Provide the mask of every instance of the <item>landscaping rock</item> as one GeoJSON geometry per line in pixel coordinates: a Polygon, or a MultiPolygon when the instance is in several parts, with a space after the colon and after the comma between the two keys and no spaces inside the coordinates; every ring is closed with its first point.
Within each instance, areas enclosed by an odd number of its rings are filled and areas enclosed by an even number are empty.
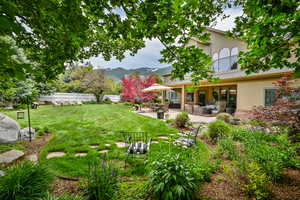
{"type": "Polygon", "coordinates": [[[25,154],[22,151],[18,150],[11,150],[9,151],[8,151],[4,153],[0,154],[0,164],[9,164],[17,160],[23,156],[25,154]]]}
{"type": "Polygon", "coordinates": [[[0,177],[4,176],[5,175],[5,171],[0,170],[0,177]]]}
{"type": "Polygon", "coordinates": [[[165,136],[159,136],[158,138],[166,140],[169,138],[165,136]]]}
{"type": "Polygon", "coordinates": [[[75,157],[79,157],[86,156],[88,154],[84,152],[78,152],[80,153],[76,153],[75,156],[75,157]]]}
{"type": "Polygon", "coordinates": [[[9,144],[14,143],[17,141],[19,132],[20,131],[20,127],[17,121],[16,121],[5,115],[0,113],[0,144],[9,144]]]}
{"type": "Polygon", "coordinates": [[[126,146],[127,145],[123,142],[116,142],[117,147],[121,148],[126,146]]]}
{"type": "MultiPolygon", "coordinates": [[[[30,127],[27,127],[20,130],[19,140],[28,140],[30,139],[29,128],[30,127]]],[[[31,127],[31,139],[34,139],[35,135],[36,132],[34,128],[31,127]]]]}
{"type": "Polygon", "coordinates": [[[33,162],[36,163],[38,162],[38,158],[37,154],[30,154],[32,155],[27,155],[25,158],[28,160],[33,162]]]}
{"type": "Polygon", "coordinates": [[[61,157],[67,155],[63,152],[52,152],[47,155],[47,159],[53,158],[56,157],[61,157]]]}
{"type": "Polygon", "coordinates": [[[100,153],[107,153],[108,151],[109,150],[106,149],[98,151],[100,153]]]}

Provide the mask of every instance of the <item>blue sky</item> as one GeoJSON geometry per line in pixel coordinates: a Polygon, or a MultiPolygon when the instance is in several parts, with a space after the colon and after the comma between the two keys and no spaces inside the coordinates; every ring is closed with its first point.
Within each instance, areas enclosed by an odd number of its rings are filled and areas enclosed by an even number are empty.
{"type": "MultiPolygon", "coordinates": [[[[152,40],[146,40],[146,47],[142,49],[134,56],[127,55],[121,62],[114,58],[109,61],[105,61],[101,56],[97,57],[90,58],[89,60],[93,65],[94,67],[101,68],[113,68],[122,67],[128,69],[132,69],[144,67],[163,67],[170,66],[166,63],[160,63],[159,60],[161,57],[160,51],[164,48],[162,44],[156,39],[152,40]]],[[[225,10],[225,14],[231,16],[223,20],[219,19],[217,20],[217,24],[212,28],[214,28],[226,31],[230,30],[235,26],[234,21],[235,17],[242,15],[242,8],[231,8],[225,10]]]]}

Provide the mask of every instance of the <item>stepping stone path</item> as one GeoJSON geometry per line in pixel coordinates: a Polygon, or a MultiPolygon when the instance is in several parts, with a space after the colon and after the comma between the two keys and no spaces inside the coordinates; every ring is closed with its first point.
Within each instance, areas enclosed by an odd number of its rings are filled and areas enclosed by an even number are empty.
{"type": "Polygon", "coordinates": [[[122,148],[123,146],[124,148],[126,144],[123,142],[116,142],[117,147],[122,148]]]}
{"type": "Polygon", "coordinates": [[[63,152],[52,152],[47,155],[47,159],[53,158],[56,157],[61,157],[67,155],[63,152]]]}
{"type": "Polygon", "coordinates": [[[112,145],[110,144],[105,144],[106,147],[110,147],[112,145]]]}
{"type": "Polygon", "coordinates": [[[83,152],[78,152],[80,153],[75,153],[75,157],[82,157],[87,155],[87,153],[83,152]]]}
{"type": "Polygon", "coordinates": [[[158,138],[166,140],[169,139],[168,137],[164,136],[159,136],[158,138]]]}
{"type": "Polygon", "coordinates": [[[150,142],[154,144],[159,143],[159,141],[152,141],[150,142]]]}
{"type": "Polygon", "coordinates": [[[95,144],[97,145],[90,145],[90,148],[94,148],[94,149],[99,147],[99,145],[95,144]]]}
{"type": "Polygon", "coordinates": [[[38,162],[38,158],[37,154],[30,154],[32,155],[27,155],[25,158],[28,160],[33,162],[36,163],[38,162]]]}
{"type": "Polygon", "coordinates": [[[19,150],[12,150],[8,151],[4,153],[0,154],[0,164],[9,164],[17,160],[23,156],[24,156],[24,152],[23,152],[19,150]]]}
{"type": "Polygon", "coordinates": [[[100,153],[107,153],[108,151],[109,150],[106,149],[98,151],[100,153]]]}

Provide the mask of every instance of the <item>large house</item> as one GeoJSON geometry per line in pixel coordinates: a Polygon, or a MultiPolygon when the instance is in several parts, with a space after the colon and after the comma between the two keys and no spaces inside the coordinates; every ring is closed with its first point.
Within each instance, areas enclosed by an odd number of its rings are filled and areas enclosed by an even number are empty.
{"type": "MultiPolygon", "coordinates": [[[[255,73],[248,75],[243,71],[237,63],[239,51],[247,51],[247,45],[242,41],[237,39],[233,40],[225,37],[225,32],[210,28],[207,30],[211,35],[211,40],[207,43],[203,43],[194,38],[191,39],[187,45],[194,45],[202,49],[213,58],[213,63],[212,68],[216,76],[221,80],[216,83],[210,82],[205,80],[201,81],[196,88],[191,87],[192,83],[190,76],[186,76],[184,80],[170,80],[170,74],[163,75],[166,85],[172,87],[173,89],[166,92],[165,96],[170,102],[172,107],[181,109],[181,110],[196,114],[207,114],[213,112],[228,112],[240,117],[254,106],[265,105],[269,105],[273,104],[276,96],[276,88],[272,83],[280,78],[286,73],[291,71],[291,69],[273,69],[266,72],[255,73]]],[[[300,85],[300,79],[296,80],[296,85],[300,85]]]]}

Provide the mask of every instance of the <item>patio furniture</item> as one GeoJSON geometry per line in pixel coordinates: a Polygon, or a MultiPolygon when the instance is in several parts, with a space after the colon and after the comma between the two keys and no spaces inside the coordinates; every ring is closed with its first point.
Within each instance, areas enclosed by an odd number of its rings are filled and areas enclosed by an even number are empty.
{"type": "Polygon", "coordinates": [[[126,153],[127,155],[125,161],[125,169],[126,167],[126,162],[128,159],[130,154],[133,157],[134,154],[143,154],[147,155],[150,151],[151,141],[152,141],[150,137],[148,140],[148,136],[146,132],[126,132],[122,131],[121,134],[123,135],[125,142],[125,147],[127,147],[126,153]]]}
{"type": "Polygon", "coordinates": [[[204,128],[204,127],[201,123],[198,127],[194,128],[190,131],[181,133],[183,136],[175,140],[175,144],[179,145],[185,148],[191,147],[195,145],[196,143],[196,139],[198,135],[200,129],[204,128]]]}

